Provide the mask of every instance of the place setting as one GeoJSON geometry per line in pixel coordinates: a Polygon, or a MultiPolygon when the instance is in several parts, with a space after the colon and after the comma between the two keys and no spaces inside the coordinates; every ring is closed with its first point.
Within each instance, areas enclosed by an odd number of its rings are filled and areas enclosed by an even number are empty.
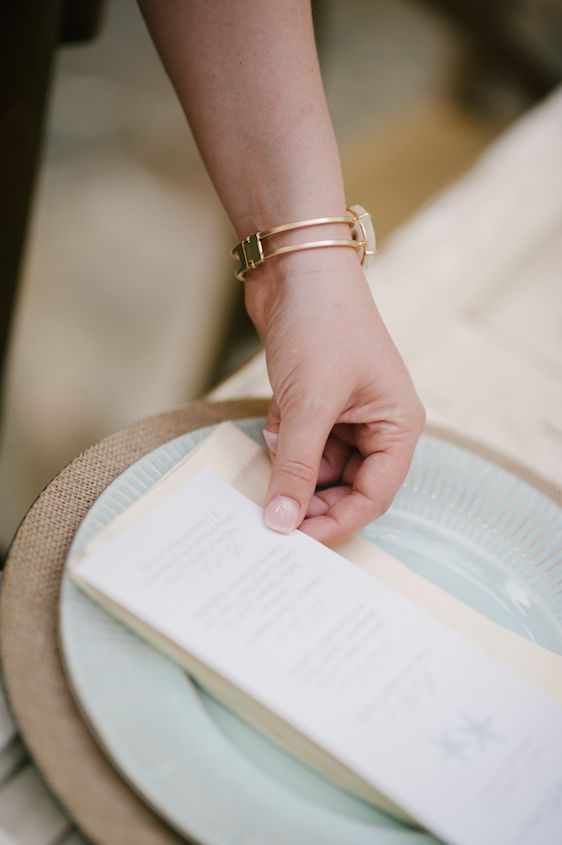
{"type": "Polygon", "coordinates": [[[408,476],[387,513],[332,552],[299,532],[283,539],[261,526],[259,500],[264,495],[269,463],[263,440],[265,402],[243,400],[224,403],[203,402],[142,422],[101,442],[71,463],[42,494],[25,519],[10,551],[2,594],[1,638],[6,685],[11,705],[31,753],[46,780],[88,841],[104,843],[194,842],[209,845],[237,843],[392,843],[398,845],[437,842],[548,842],[560,823],[556,801],[562,698],[562,597],[559,554],[562,520],[559,491],[493,454],[448,432],[429,428],[420,438],[408,476]]]}

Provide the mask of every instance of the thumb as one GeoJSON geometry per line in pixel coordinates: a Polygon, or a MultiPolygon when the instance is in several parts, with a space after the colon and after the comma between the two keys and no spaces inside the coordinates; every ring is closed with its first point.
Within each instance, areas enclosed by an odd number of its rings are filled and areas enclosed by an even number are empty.
{"type": "Polygon", "coordinates": [[[286,414],[282,414],[279,426],[277,447],[267,494],[264,516],[265,525],[269,528],[282,533],[289,533],[300,525],[306,514],[309,502],[315,490],[321,458],[329,434],[334,422],[330,417],[311,414],[309,409],[298,409],[286,414]]]}

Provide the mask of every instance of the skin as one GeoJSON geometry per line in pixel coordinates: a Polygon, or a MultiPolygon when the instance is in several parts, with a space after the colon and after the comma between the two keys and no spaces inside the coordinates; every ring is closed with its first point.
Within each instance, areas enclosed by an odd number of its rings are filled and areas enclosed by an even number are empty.
{"type": "MultiPolygon", "coordinates": [[[[264,343],[273,396],[267,426],[273,468],[265,507],[265,523],[285,533],[297,527],[324,543],[335,544],[387,510],[407,472],[424,420],[424,412],[406,369],[378,313],[354,249],[326,248],[277,257],[248,273],[245,288],[246,307],[264,343]]],[[[317,217],[344,215],[346,206],[339,155],[321,81],[308,0],[140,0],[141,9],[183,107],[208,170],[238,238],[283,223],[317,217]]],[[[349,229],[344,223],[281,234],[268,241],[268,248],[292,242],[349,238],[349,229]]]]}

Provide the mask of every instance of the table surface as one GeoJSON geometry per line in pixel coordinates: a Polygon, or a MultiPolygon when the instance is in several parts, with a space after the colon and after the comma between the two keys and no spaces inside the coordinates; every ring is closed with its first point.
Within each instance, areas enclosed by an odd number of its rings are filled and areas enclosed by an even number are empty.
{"type": "MultiPolygon", "coordinates": [[[[468,174],[404,225],[385,245],[368,277],[377,303],[413,377],[431,422],[443,424],[493,447],[559,484],[562,473],[562,298],[562,192],[552,187],[559,170],[559,152],[562,139],[562,91],[557,92],[516,124],[490,148],[468,174]]],[[[0,845],[79,845],[83,839],[52,797],[27,754],[0,688],[0,845]]],[[[259,354],[212,392],[211,398],[222,399],[266,395],[270,392],[263,355],[259,354]]]]}

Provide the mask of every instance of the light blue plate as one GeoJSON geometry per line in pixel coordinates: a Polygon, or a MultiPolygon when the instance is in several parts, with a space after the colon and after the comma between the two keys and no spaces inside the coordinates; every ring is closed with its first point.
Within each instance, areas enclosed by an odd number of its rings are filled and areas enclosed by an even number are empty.
{"type": "MultiPolygon", "coordinates": [[[[97,607],[64,576],[60,608],[62,650],[76,696],[97,737],[121,773],[157,812],[179,831],[206,845],[428,845],[436,840],[404,825],[336,788],[276,748],[198,688],[183,671],[97,607]]],[[[562,510],[534,488],[481,457],[426,434],[420,440],[410,472],[389,513],[365,529],[366,536],[424,576],[503,625],[562,655],[562,510]]],[[[180,437],[142,458],[113,482],[97,500],[76,534],[71,554],[138,497],[214,429],[214,425],[180,437]]],[[[238,422],[239,427],[261,443],[262,418],[238,422]]]]}

